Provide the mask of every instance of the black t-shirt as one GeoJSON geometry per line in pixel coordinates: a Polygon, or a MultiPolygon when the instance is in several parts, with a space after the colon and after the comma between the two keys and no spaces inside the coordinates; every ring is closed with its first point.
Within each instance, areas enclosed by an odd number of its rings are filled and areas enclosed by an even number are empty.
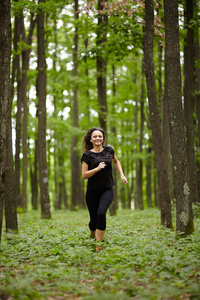
{"type": "Polygon", "coordinates": [[[103,151],[99,153],[96,153],[89,150],[85,151],[82,156],[81,161],[82,162],[84,161],[88,166],[88,170],[91,170],[97,167],[101,162],[105,162],[106,166],[106,167],[102,169],[92,176],[92,177],[88,178],[88,182],[87,187],[89,189],[99,189],[112,187],[114,184],[112,173],[112,160],[114,157],[114,149],[111,147],[104,147],[103,151]]]}

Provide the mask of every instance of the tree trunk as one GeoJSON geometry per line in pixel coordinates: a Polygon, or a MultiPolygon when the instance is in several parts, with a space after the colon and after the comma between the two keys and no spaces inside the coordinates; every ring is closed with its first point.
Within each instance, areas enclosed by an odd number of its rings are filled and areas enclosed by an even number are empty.
{"type": "Polygon", "coordinates": [[[35,147],[34,162],[34,166],[33,173],[31,170],[31,181],[32,199],[32,208],[35,210],[37,210],[38,206],[38,144],[37,137],[35,137],[35,147]]]}
{"type": "MultiPolygon", "coordinates": [[[[13,101],[14,95],[14,90],[15,74],[16,72],[17,88],[17,102],[16,123],[16,129],[15,150],[15,182],[16,190],[17,206],[21,207],[22,205],[21,201],[20,182],[20,151],[21,129],[21,117],[22,113],[21,111],[22,105],[21,88],[21,84],[20,63],[20,55],[17,55],[13,56],[12,74],[11,83],[11,98],[13,101]]],[[[13,44],[14,50],[17,54],[18,49],[18,45],[20,38],[21,31],[22,15],[18,16],[15,16],[14,33],[13,44]]]]}
{"type": "MultiPolygon", "coordinates": [[[[37,88],[39,104],[38,105],[38,115],[39,119],[38,128],[38,146],[39,168],[39,176],[40,192],[40,196],[41,210],[42,218],[47,218],[45,219],[51,218],[50,201],[49,197],[48,178],[48,173],[46,151],[46,71],[45,50],[44,27],[44,12],[40,9],[37,19],[37,26],[38,48],[38,77],[37,88]]],[[[45,0],[39,0],[39,3],[45,3],[45,0]]]]}
{"type": "Polygon", "coordinates": [[[64,172],[64,170],[62,170],[62,188],[63,194],[64,208],[67,209],[68,209],[68,199],[66,185],[66,180],[64,172]]]}
{"type": "Polygon", "coordinates": [[[153,147],[155,152],[155,157],[156,167],[158,175],[159,195],[160,206],[161,212],[161,224],[168,228],[172,228],[172,223],[171,206],[169,192],[169,187],[168,178],[166,173],[164,160],[163,149],[163,142],[161,132],[161,126],[158,107],[156,89],[154,69],[153,52],[154,26],[154,19],[153,0],[145,0],[145,21],[146,23],[144,41],[144,48],[145,70],[147,86],[147,90],[149,105],[149,117],[151,126],[152,134],[153,147]]]}
{"type": "MultiPolygon", "coordinates": [[[[78,139],[77,134],[75,133],[72,139],[71,154],[71,210],[75,210],[77,208],[78,202],[80,195],[80,189],[81,191],[80,184],[80,162],[79,155],[77,151],[77,147],[78,139]]],[[[78,26],[76,22],[75,27],[74,43],[73,60],[74,64],[73,75],[75,79],[74,81],[73,94],[73,126],[78,129],[78,101],[77,97],[78,91],[76,84],[76,78],[78,74],[78,63],[77,59],[78,51],[78,26]]],[[[78,20],[79,16],[78,12],[77,14],[78,8],[78,0],[75,0],[75,12],[74,10],[75,18],[75,22],[78,20]]]]}
{"type": "MultiPolygon", "coordinates": [[[[58,146],[58,142],[56,128],[54,131],[54,208],[57,209],[58,209],[59,196],[61,192],[59,189],[60,185],[59,183],[58,185],[59,169],[58,159],[59,153],[58,146]]],[[[53,64],[53,68],[55,75],[53,79],[54,85],[53,96],[54,112],[53,114],[56,119],[57,115],[57,106],[56,102],[57,90],[55,83],[56,85],[56,76],[57,68],[56,70],[57,64],[57,49],[58,45],[57,38],[57,21],[58,20],[54,19],[54,45],[53,64]]]]}
{"type": "Polygon", "coordinates": [[[167,93],[167,82],[165,79],[165,93],[162,106],[162,126],[163,146],[163,150],[165,161],[165,167],[168,179],[169,185],[169,189],[170,201],[172,202],[174,197],[173,188],[172,178],[171,163],[171,156],[170,143],[169,124],[168,115],[168,111],[167,98],[168,100],[167,93]]]}
{"type": "Polygon", "coordinates": [[[165,29],[166,37],[166,58],[165,65],[167,85],[168,109],[169,125],[170,129],[171,147],[174,182],[174,186],[176,201],[176,230],[184,235],[190,234],[194,231],[193,220],[192,207],[190,187],[189,174],[185,141],[184,121],[183,116],[182,103],[181,80],[180,57],[179,32],[178,17],[178,4],[177,0],[170,1],[164,0],[165,29]]]}
{"type": "MultiPolygon", "coordinates": [[[[114,194],[112,202],[109,208],[109,211],[110,215],[116,215],[117,213],[118,204],[117,193],[117,171],[115,167],[113,169],[113,179],[115,183],[115,187],[114,185],[113,190],[114,194]]],[[[112,82],[113,94],[113,98],[115,98],[116,94],[116,85],[115,80],[116,72],[115,67],[116,66],[112,65],[112,77],[113,81],[112,82]]],[[[112,124],[111,128],[111,132],[113,136],[116,136],[116,128],[115,124],[112,124]]],[[[114,102],[112,105],[113,114],[115,109],[114,106],[114,102]]],[[[114,149],[116,147],[115,143],[114,145],[114,149]]]]}
{"type": "Polygon", "coordinates": [[[140,157],[138,160],[137,158],[136,167],[136,208],[141,209],[139,210],[143,210],[144,206],[143,208],[143,200],[142,183],[142,169],[143,167],[142,160],[140,157]]]}
{"type": "MultiPolygon", "coordinates": [[[[142,188],[143,180],[142,175],[143,177],[143,162],[141,158],[140,157],[137,161],[136,166],[136,187],[137,205],[140,210],[141,210],[144,208],[143,203],[143,192],[142,188]]],[[[142,60],[142,79],[141,92],[140,111],[140,134],[139,149],[141,155],[142,153],[143,133],[144,127],[144,79],[143,66],[144,62],[142,60]]]]}
{"type": "MultiPolygon", "coordinates": [[[[27,91],[28,93],[27,84],[27,72],[29,68],[29,62],[30,54],[31,50],[29,49],[24,48],[23,50],[22,48],[22,74],[21,91],[21,95],[23,107],[23,131],[22,142],[23,164],[23,171],[22,192],[22,206],[25,212],[27,209],[27,189],[28,167],[28,132],[27,134],[28,128],[28,102],[27,91]]],[[[34,17],[33,13],[31,13],[30,24],[29,32],[27,37],[26,38],[25,33],[24,18],[23,18],[21,23],[22,27],[22,39],[27,45],[31,46],[32,42],[32,37],[35,26],[36,20],[34,17]]]]}
{"type": "MultiPolygon", "coordinates": [[[[99,113],[99,117],[100,127],[104,129],[105,133],[107,132],[107,126],[106,122],[107,114],[107,104],[106,83],[106,68],[107,66],[105,58],[102,49],[104,49],[106,41],[107,26],[108,22],[108,18],[106,14],[100,14],[99,12],[98,16],[98,20],[97,39],[97,62],[96,60],[97,66],[97,85],[98,93],[99,113]]],[[[98,0],[98,10],[101,11],[103,10],[103,5],[102,7],[101,1],[98,0]]],[[[104,1],[107,2],[107,0],[104,1]]]]}
{"type": "Polygon", "coordinates": [[[11,5],[9,0],[5,0],[0,2],[0,71],[0,87],[1,85],[0,94],[0,153],[0,237],[1,237],[3,213],[3,202],[5,201],[6,229],[7,232],[17,232],[18,228],[17,220],[16,203],[15,178],[14,175],[14,169],[12,149],[12,141],[11,118],[11,113],[12,103],[10,91],[11,90],[10,79],[10,67],[11,45],[11,16],[10,11],[11,5]]]}
{"type": "Polygon", "coordinates": [[[190,193],[192,202],[197,202],[198,197],[197,184],[197,178],[195,157],[194,146],[195,145],[194,138],[195,140],[194,133],[195,135],[194,126],[194,118],[193,120],[194,106],[195,104],[193,95],[194,91],[194,56],[195,52],[194,45],[194,29],[190,25],[191,20],[193,20],[193,0],[186,0],[186,25],[187,33],[184,60],[184,74],[185,78],[184,85],[184,114],[186,130],[187,146],[187,156],[189,168],[190,185],[191,189],[190,193]]]}
{"type": "MultiPolygon", "coordinates": [[[[87,56],[85,56],[85,68],[86,84],[87,88],[86,89],[86,95],[87,101],[88,99],[86,106],[87,104],[87,109],[85,114],[85,118],[88,120],[88,124],[90,124],[90,92],[89,88],[90,90],[89,77],[89,68],[87,58],[87,56]]],[[[84,43],[86,51],[87,51],[88,47],[88,35],[86,35],[86,37],[84,41],[84,43]]],[[[86,28],[88,25],[86,21],[86,23],[86,28]]]]}
{"type": "MultiPolygon", "coordinates": [[[[198,146],[200,149],[200,68],[197,63],[196,65],[195,63],[195,91],[196,99],[197,121],[198,123],[197,128],[198,146]]],[[[198,26],[196,26],[195,31],[195,61],[200,61],[200,54],[199,35],[199,31],[198,26]]],[[[197,170],[198,174],[197,173],[198,183],[198,202],[200,202],[200,157],[198,157],[198,166],[197,170]]],[[[195,5],[195,17],[196,21],[198,17],[197,11],[196,13],[197,8],[195,5]]]]}
{"type": "Polygon", "coordinates": [[[149,157],[151,153],[151,149],[152,148],[148,147],[147,152],[148,156],[146,162],[146,187],[147,199],[148,207],[152,207],[152,196],[151,181],[152,183],[151,176],[152,167],[151,164],[151,157],[149,157]]]}
{"type": "MultiPolygon", "coordinates": [[[[162,89],[163,91],[162,82],[162,68],[163,64],[162,60],[163,54],[162,56],[163,48],[160,44],[160,40],[158,43],[158,52],[159,70],[158,74],[159,90],[158,92],[160,105],[161,107],[162,130],[163,144],[163,152],[165,163],[165,167],[167,174],[169,182],[169,190],[170,200],[172,203],[173,197],[173,186],[172,181],[171,162],[170,139],[169,132],[168,111],[167,104],[166,91],[164,96],[163,98],[163,94],[162,89]]],[[[159,9],[158,7],[157,12],[159,15],[160,6],[160,2],[159,5],[159,9]]],[[[167,82],[165,80],[165,91],[167,90],[166,86],[167,82]]]]}
{"type": "Polygon", "coordinates": [[[28,157],[27,155],[28,151],[28,146],[27,142],[28,136],[27,132],[28,128],[28,113],[27,92],[27,78],[28,62],[29,58],[26,54],[27,50],[23,50],[25,51],[22,51],[22,93],[23,113],[23,128],[22,143],[23,163],[23,170],[22,175],[23,173],[22,188],[22,206],[24,211],[28,210],[27,209],[27,179],[28,161],[28,157]]]}
{"type": "Polygon", "coordinates": [[[153,177],[154,181],[154,196],[155,206],[159,208],[160,208],[159,193],[158,181],[158,177],[155,164],[155,158],[154,161],[154,179],[153,177]]]}
{"type": "MultiPolygon", "coordinates": [[[[139,210],[140,206],[138,191],[138,169],[139,159],[136,159],[136,176],[135,189],[135,193],[134,206],[137,210],[138,208],[139,210]]],[[[135,134],[137,137],[138,129],[138,103],[136,98],[135,103],[136,101],[135,108],[135,112],[134,116],[135,124],[135,134]]],[[[138,143],[137,138],[136,138],[135,142],[136,144],[138,143]]],[[[136,154],[138,150],[136,148],[136,154]]]]}

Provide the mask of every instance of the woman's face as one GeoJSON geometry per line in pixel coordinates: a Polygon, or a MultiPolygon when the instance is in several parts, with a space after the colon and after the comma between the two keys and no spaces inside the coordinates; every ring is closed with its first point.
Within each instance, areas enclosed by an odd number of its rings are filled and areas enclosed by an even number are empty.
{"type": "Polygon", "coordinates": [[[93,146],[101,146],[103,144],[104,140],[103,133],[100,131],[96,130],[92,132],[91,139],[90,141],[92,142],[93,146]]]}

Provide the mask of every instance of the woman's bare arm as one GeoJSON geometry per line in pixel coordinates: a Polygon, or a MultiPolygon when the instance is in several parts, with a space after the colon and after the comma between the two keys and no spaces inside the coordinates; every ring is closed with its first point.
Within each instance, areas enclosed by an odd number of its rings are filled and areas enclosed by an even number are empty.
{"type": "Polygon", "coordinates": [[[101,162],[97,167],[91,170],[88,170],[88,164],[86,164],[83,160],[82,165],[82,175],[83,179],[86,179],[91,177],[101,170],[101,169],[105,168],[106,165],[105,162],[101,162]]]}
{"type": "Polygon", "coordinates": [[[116,155],[117,154],[114,154],[114,157],[113,161],[116,168],[119,173],[120,173],[121,179],[125,185],[126,183],[127,185],[128,181],[124,174],[122,169],[121,164],[116,155]]]}

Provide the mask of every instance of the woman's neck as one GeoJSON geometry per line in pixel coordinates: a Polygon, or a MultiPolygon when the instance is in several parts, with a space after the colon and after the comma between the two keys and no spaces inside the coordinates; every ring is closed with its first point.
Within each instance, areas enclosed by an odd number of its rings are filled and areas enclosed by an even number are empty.
{"type": "Polygon", "coordinates": [[[102,152],[104,148],[103,148],[102,144],[101,146],[95,146],[90,150],[93,152],[97,153],[102,152]]]}

